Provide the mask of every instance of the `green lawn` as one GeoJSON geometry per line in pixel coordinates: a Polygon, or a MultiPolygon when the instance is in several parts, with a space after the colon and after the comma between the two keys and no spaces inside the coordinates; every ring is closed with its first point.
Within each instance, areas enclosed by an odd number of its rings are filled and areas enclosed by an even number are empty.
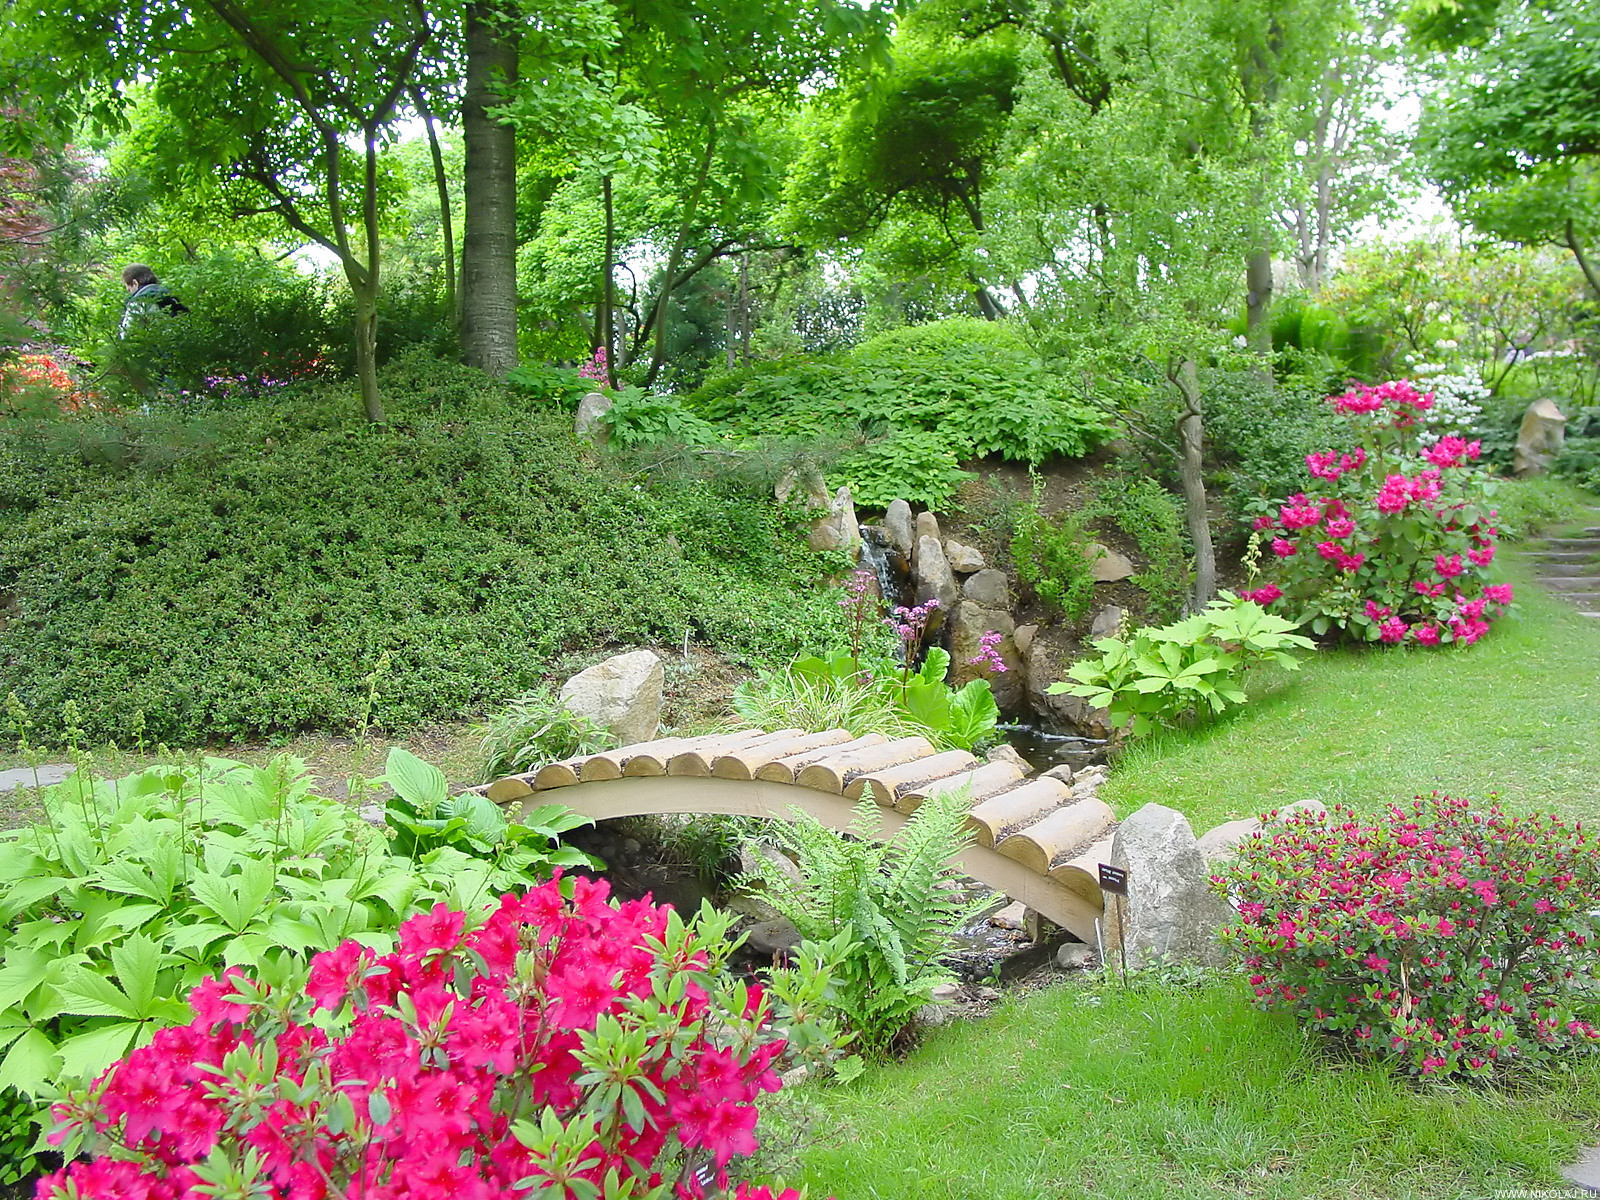
{"type": "Polygon", "coordinates": [[[1122,816],[1151,801],[1184,811],[1198,834],[1219,823],[1305,798],[1369,807],[1431,789],[1480,799],[1497,792],[1509,806],[1546,808],[1592,821],[1600,818],[1600,621],[1585,618],[1535,585],[1525,555],[1507,553],[1506,576],[1515,586],[1519,607],[1481,642],[1467,649],[1345,650],[1320,652],[1297,674],[1264,675],[1250,685],[1257,698],[1232,718],[1192,735],[1158,734],[1130,746],[1101,794],[1122,816]]]}
{"type": "Polygon", "coordinates": [[[1290,1021],[1249,1009],[1242,981],[1220,980],[1197,991],[1158,985],[1128,991],[1093,980],[1070,983],[1006,1005],[988,1021],[940,1028],[908,1062],[872,1070],[863,1080],[821,1096],[821,1118],[799,1176],[814,1200],[1040,1200],[1062,1198],[1250,1197],[1254,1200],[1416,1200],[1493,1196],[1497,1190],[1559,1185],[1556,1169],[1600,1134],[1600,1061],[1525,1093],[1410,1085],[1378,1067],[1341,1060],[1307,1046],[1290,1021]]]}

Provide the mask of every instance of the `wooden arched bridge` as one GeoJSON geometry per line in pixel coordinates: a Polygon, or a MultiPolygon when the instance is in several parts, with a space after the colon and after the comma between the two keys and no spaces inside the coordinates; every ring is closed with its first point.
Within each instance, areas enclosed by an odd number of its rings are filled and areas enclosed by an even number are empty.
{"type": "Polygon", "coordinates": [[[645,814],[714,813],[792,819],[799,808],[831,828],[880,839],[892,838],[921,804],[937,794],[965,789],[972,805],[966,822],[975,843],[951,858],[962,872],[1026,904],[1088,943],[1095,940],[1094,922],[1103,910],[1096,865],[1109,861],[1114,815],[1089,784],[1073,787],[1051,776],[1027,780],[1021,768],[1006,761],[987,763],[962,750],[939,752],[922,737],[891,739],[875,734],[858,737],[843,729],[810,734],[790,729],[769,733],[760,730],[686,738],[670,737],[550,764],[532,772],[504,777],[477,790],[502,805],[559,802],[594,820],[645,814]],[[857,802],[869,793],[878,805],[875,826],[862,829],[855,822],[857,802]]]}

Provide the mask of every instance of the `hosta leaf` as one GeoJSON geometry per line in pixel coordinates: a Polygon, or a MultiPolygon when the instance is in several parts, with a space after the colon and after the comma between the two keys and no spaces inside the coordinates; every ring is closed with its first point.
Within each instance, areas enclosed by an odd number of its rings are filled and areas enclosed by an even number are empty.
{"type": "Polygon", "coordinates": [[[446,797],[448,785],[443,773],[437,768],[400,747],[395,747],[390,750],[385,767],[385,780],[422,815],[432,815],[446,797]]]}

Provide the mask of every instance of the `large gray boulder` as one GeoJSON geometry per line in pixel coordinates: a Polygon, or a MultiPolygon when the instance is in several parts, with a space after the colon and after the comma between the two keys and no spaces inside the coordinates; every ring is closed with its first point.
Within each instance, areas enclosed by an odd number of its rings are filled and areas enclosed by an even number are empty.
{"type": "Polygon", "coordinates": [[[1030,640],[1026,660],[1025,679],[1028,703],[1034,712],[1056,724],[1072,728],[1084,737],[1105,739],[1111,736],[1108,709],[1091,706],[1086,699],[1068,694],[1050,694],[1047,690],[1050,685],[1063,677],[1064,667],[1060,665],[1044,639],[1034,636],[1030,640]]]}
{"type": "Polygon", "coordinates": [[[1137,969],[1161,960],[1196,962],[1220,966],[1228,956],[1216,935],[1219,928],[1233,918],[1233,909],[1209,890],[1210,871],[1187,819],[1180,812],[1150,803],[1132,814],[1118,828],[1111,848],[1110,865],[1128,871],[1128,896],[1107,898],[1107,910],[1102,926],[1107,962],[1120,962],[1119,944],[1125,948],[1129,969],[1137,969]],[[1122,906],[1120,929],[1116,910],[1122,906]]]}
{"type": "Polygon", "coordinates": [[[932,536],[923,536],[918,541],[913,571],[917,604],[936,598],[939,602],[939,611],[929,623],[929,632],[939,627],[945,618],[953,612],[959,597],[958,585],[944,553],[940,539],[932,536]]]}
{"type": "Polygon", "coordinates": [[[577,437],[598,446],[605,446],[610,440],[610,425],[602,419],[613,407],[613,398],[601,392],[591,392],[581,399],[574,421],[574,432],[577,437]]]}
{"type": "Polygon", "coordinates": [[[813,467],[806,466],[798,468],[790,467],[783,472],[774,487],[774,498],[780,504],[788,503],[792,498],[809,509],[827,509],[830,504],[830,497],[821,474],[813,467]]]}
{"type": "Polygon", "coordinates": [[[890,544],[909,560],[915,544],[915,523],[909,503],[901,499],[894,499],[888,506],[883,523],[883,527],[890,544]]]}
{"type": "Polygon", "coordinates": [[[971,600],[961,600],[956,606],[950,626],[950,685],[959,688],[972,679],[987,678],[996,702],[1003,711],[1015,711],[1023,705],[1025,698],[1023,660],[1012,637],[1016,622],[1008,611],[988,608],[971,600]],[[992,630],[1003,634],[996,648],[1007,670],[998,672],[985,665],[976,665],[969,661],[979,654],[982,636],[992,630]]]}
{"type": "Polygon", "coordinates": [[[660,660],[651,650],[641,650],[611,657],[570,678],[562,687],[559,694],[560,701],[569,711],[609,730],[622,746],[652,740],[659,730],[665,673],[660,660]]]}
{"type": "Polygon", "coordinates": [[[824,551],[838,549],[857,550],[861,543],[860,529],[849,486],[841,486],[828,504],[828,513],[813,520],[808,536],[808,543],[813,550],[824,551]]]}
{"type": "Polygon", "coordinates": [[[1005,572],[992,568],[984,568],[969,576],[962,584],[962,595],[967,599],[989,608],[1005,609],[1010,607],[1011,601],[1009,582],[1005,572]]]}
{"type": "Polygon", "coordinates": [[[1551,399],[1542,399],[1530,404],[1521,422],[1513,463],[1514,473],[1518,475],[1538,474],[1547,470],[1563,448],[1566,422],[1566,417],[1551,399]]]}

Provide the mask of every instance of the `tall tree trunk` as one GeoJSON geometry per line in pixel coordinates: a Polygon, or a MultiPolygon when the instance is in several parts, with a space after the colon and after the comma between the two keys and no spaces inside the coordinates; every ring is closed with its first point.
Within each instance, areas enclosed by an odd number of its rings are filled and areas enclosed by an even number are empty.
{"type": "Polygon", "coordinates": [[[671,296],[678,282],[678,274],[703,189],[708,179],[718,137],[718,130],[714,121],[708,126],[705,153],[683,211],[677,236],[663,272],[661,287],[652,314],[651,323],[654,339],[651,363],[642,384],[646,389],[653,385],[664,362],[666,351],[666,327],[671,296]]]}
{"type": "Polygon", "coordinates": [[[615,232],[613,186],[612,175],[606,174],[602,181],[602,195],[605,221],[603,274],[601,292],[601,321],[597,324],[602,345],[605,350],[606,384],[615,388],[614,290],[615,232]]]}
{"type": "Polygon", "coordinates": [[[461,322],[460,297],[457,285],[453,223],[448,183],[440,145],[432,116],[420,88],[413,86],[411,92],[413,102],[426,127],[437,195],[439,200],[447,303],[452,329],[459,335],[461,322]]]}
{"type": "Polygon", "coordinates": [[[1273,285],[1273,278],[1270,247],[1264,246],[1246,258],[1247,303],[1247,323],[1246,340],[1249,348],[1263,360],[1263,371],[1271,378],[1272,336],[1271,320],[1273,285]]]}
{"type": "Polygon", "coordinates": [[[515,27],[492,1],[467,5],[465,19],[466,75],[463,107],[465,226],[462,248],[462,349],[465,362],[497,376],[517,365],[515,134],[511,126],[495,119],[488,110],[500,101],[499,91],[517,79],[517,48],[511,32],[515,27]]]}
{"type": "Polygon", "coordinates": [[[1215,597],[1217,582],[1215,554],[1209,524],[1209,513],[1202,469],[1203,438],[1204,434],[1201,395],[1196,361],[1185,357],[1173,368],[1169,367],[1169,379],[1176,385],[1184,403],[1184,413],[1177,423],[1181,444],[1179,470],[1184,502],[1186,522],[1195,550],[1195,577],[1189,611],[1198,611],[1215,597]]]}

